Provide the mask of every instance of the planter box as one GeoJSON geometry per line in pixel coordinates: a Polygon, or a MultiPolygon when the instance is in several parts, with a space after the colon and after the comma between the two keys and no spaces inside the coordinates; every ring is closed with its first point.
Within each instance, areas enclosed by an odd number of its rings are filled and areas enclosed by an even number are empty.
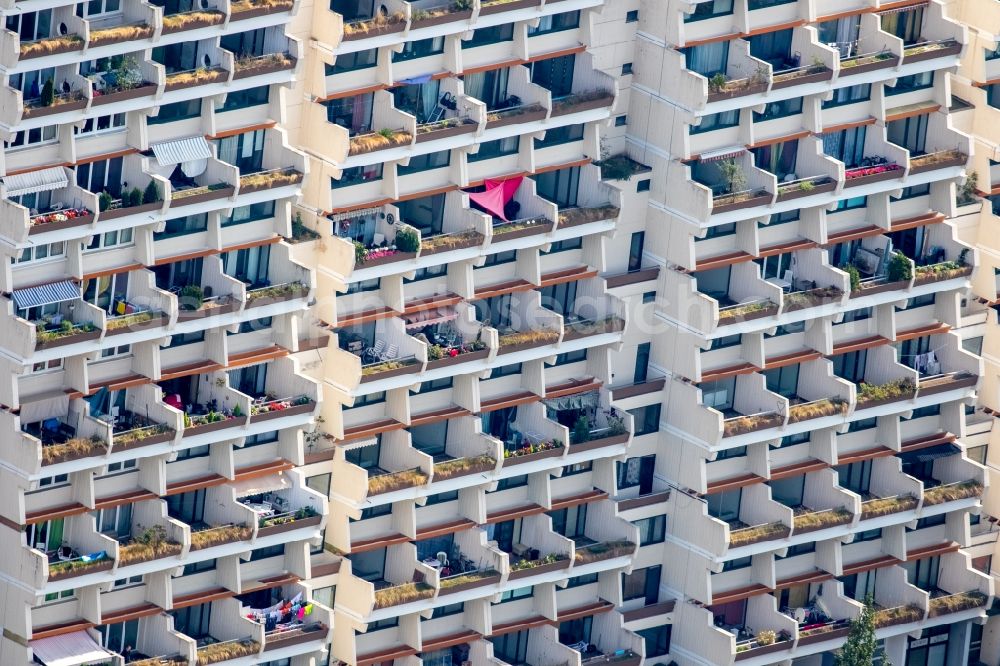
{"type": "Polygon", "coordinates": [[[97,456],[104,456],[107,452],[107,447],[104,446],[88,452],[74,452],[70,451],[48,462],[43,461],[41,464],[44,469],[45,466],[74,461],[97,456]]]}
{"type": "Polygon", "coordinates": [[[541,4],[541,0],[515,0],[508,2],[504,2],[487,6],[485,5],[481,7],[480,16],[490,15],[510,11],[527,8],[537,7],[541,4]]]}
{"type": "Polygon", "coordinates": [[[303,286],[285,295],[274,297],[260,297],[247,301],[245,305],[245,309],[250,309],[267,305],[298,299],[307,296],[310,288],[303,286]]]}
{"type": "Polygon", "coordinates": [[[428,141],[436,140],[472,133],[478,129],[478,124],[473,122],[464,122],[458,126],[445,127],[422,133],[418,130],[416,134],[416,143],[420,143],[428,141]]]}
{"type": "Polygon", "coordinates": [[[503,466],[507,467],[549,458],[561,457],[565,451],[565,447],[557,447],[559,448],[550,449],[520,456],[505,457],[503,461],[503,466]]]}
{"type": "Polygon", "coordinates": [[[291,647],[297,645],[318,640],[324,640],[328,629],[320,623],[315,625],[291,630],[266,636],[263,649],[264,652],[275,649],[291,647]]]}
{"type": "Polygon", "coordinates": [[[228,303],[215,307],[202,310],[178,310],[178,322],[188,321],[210,317],[233,312],[237,310],[239,305],[237,301],[233,300],[228,303]]]}
{"type": "Polygon", "coordinates": [[[537,121],[545,118],[547,111],[543,108],[535,110],[530,110],[524,113],[506,115],[494,120],[487,120],[486,127],[488,129],[510,125],[537,121]]]}
{"type": "Polygon", "coordinates": [[[379,36],[403,31],[406,27],[406,21],[401,21],[394,23],[390,23],[380,26],[374,26],[366,31],[360,31],[350,34],[344,33],[342,39],[343,42],[363,40],[379,36]]]}
{"type": "Polygon", "coordinates": [[[79,110],[86,108],[88,101],[85,97],[81,99],[45,107],[41,106],[37,107],[23,107],[22,120],[32,118],[40,117],[79,110]]]}
{"type": "Polygon", "coordinates": [[[142,204],[132,207],[126,207],[106,210],[99,213],[100,219],[102,221],[118,219],[132,215],[155,211],[159,210],[163,205],[162,201],[148,204],[142,204]]]}
{"type": "Polygon", "coordinates": [[[271,535],[284,533],[298,529],[319,525],[322,520],[322,516],[317,515],[277,525],[265,527],[259,527],[257,534],[258,538],[271,535]]]}
{"type": "Polygon", "coordinates": [[[359,268],[379,266],[400,261],[409,260],[416,258],[417,254],[416,252],[397,252],[397,253],[373,259],[366,259],[364,263],[359,268]]]}
{"type": "Polygon", "coordinates": [[[914,279],[914,285],[921,285],[941,281],[955,279],[971,275],[974,267],[968,266],[960,269],[956,269],[946,277],[941,277],[940,274],[928,273],[922,274],[916,272],[914,279]]]}
{"type": "Polygon", "coordinates": [[[922,396],[932,395],[958,389],[972,387],[976,385],[978,381],[978,375],[970,375],[956,377],[948,381],[943,381],[925,386],[919,386],[919,395],[922,396]]]}
{"type": "Polygon", "coordinates": [[[102,38],[99,36],[95,38],[94,32],[91,32],[90,40],[88,44],[89,49],[101,46],[118,43],[124,43],[132,41],[147,40],[152,38],[155,30],[149,25],[144,24],[141,26],[135,25],[135,27],[141,27],[143,35],[137,37],[117,38],[110,36],[102,38]]]}
{"type": "Polygon", "coordinates": [[[544,573],[561,570],[568,568],[570,564],[569,558],[546,564],[542,564],[524,569],[510,571],[508,580],[517,580],[544,573]]]}
{"type": "Polygon", "coordinates": [[[494,243],[517,239],[551,232],[553,227],[553,223],[549,221],[506,233],[498,234],[494,233],[491,243],[494,243]]]}
{"type": "Polygon", "coordinates": [[[115,561],[109,558],[86,568],[58,573],[50,572],[48,578],[49,582],[73,578],[93,573],[111,570],[115,561]]]}
{"type": "Polygon", "coordinates": [[[220,67],[214,67],[206,71],[209,73],[204,77],[186,81],[182,81],[176,80],[172,82],[168,79],[165,84],[164,92],[167,92],[215,83],[224,82],[228,79],[228,71],[220,67]]]}
{"type": "Polygon", "coordinates": [[[142,97],[152,95],[157,91],[157,85],[147,83],[135,88],[129,89],[107,94],[98,95],[94,97],[91,106],[93,107],[142,97]]]}
{"type": "Polygon", "coordinates": [[[273,420],[279,418],[310,413],[315,409],[315,402],[311,401],[305,404],[291,406],[282,410],[272,411],[260,414],[251,415],[249,419],[249,423],[258,423],[264,421],[273,420]]]}
{"type": "Polygon", "coordinates": [[[439,246],[431,248],[422,247],[420,253],[420,257],[430,256],[444,252],[475,247],[482,245],[485,239],[481,234],[476,237],[470,237],[450,246],[439,246]]]}
{"type": "Polygon", "coordinates": [[[764,192],[752,196],[747,199],[728,203],[713,203],[711,214],[718,214],[735,210],[739,210],[769,204],[774,196],[768,192],[764,192]]]}
{"type": "Polygon", "coordinates": [[[872,287],[856,290],[851,292],[850,297],[854,298],[891,291],[906,289],[910,285],[910,280],[903,280],[880,284],[872,287]]]}
{"type": "Polygon", "coordinates": [[[575,443],[571,444],[571,451],[575,453],[582,451],[589,451],[609,446],[626,443],[630,437],[628,432],[617,435],[610,436],[579,443],[575,443]]]}
{"type": "Polygon", "coordinates": [[[82,332],[62,337],[54,340],[46,341],[36,341],[35,350],[49,349],[92,340],[99,339],[103,331],[97,329],[87,332],[82,332]]]}
{"type": "Polygon", "coordinates": [[[962,45],[956,42],[942,47],[917,53],[907,54],[904,48],[903,60],[905,65],[915,62],[919,62],[932,59],[960,54],[962,49],[962,45]]]}
{"type": "Polygon", "coordinates": [[[842,293],[833,295],[816,295],[810,296],[809,300],[803,303],[795,302],[785,305],[784,312],[792,312],[807,309],[841,301],[842,293]]]}
{"type": "Polygon", "coordinates": [[[909,616],[904,616],[893,618],[887,621],[879,622],[876,615],[876,629],[878,629],[922,621],[923,617],[914,618],[909,616]]]}
{"type": "Polygon", "coordinates": [[[183,431],[182,437],[188,437],[218,431],[232,427],[241,426],[246,423],[246,417],[234,417],[234,418],[201,425],[186,426],[183,431]]]}
{"type": "Polygon", "coordinates": [[[911,175],[944,168],[960,166],[964,166],[967,161],[967,157],[962,155],[958,155],[937,162],[913,164],[913,158],[911,158],[910,171],[911,175]]]}
{"type": "Polygon", "coordinates": [[[172,198],[171,203],[171,207],[178,207],[196,204],[217,199],[231,197],[235,191],[235,187],[228,184],[227,186],[187,196],[183,196],[179,198],[172,198]]]}
{"type": "Polygon", "coordinates": [[[497,351],[497,356],[535,348],[546,345],[553,345],[558,343],[559,341],[558,337],[555,338],[509,345],[501,345],[497,351]]]}
{"type": "Polygon", "coordinates": [[[655,492],[634,498],[619,500],[617,502],[618,509],[621,511],[652,505],[667,501],[670,496],[670,491],[665,491],[655,492]]]}
{"type": "Polygon", "coordinates": [[[788,538],[790,534],[790,529],[785,525],[782,530],[772,533],[765,533],[756,538],[744,541],[738,544],[732,544],[732,532],[730,535],[730,541],[729,548],[740,548],[764,542],[788,538]]]}
{"type": "Polygon", "coordinates": [[[735,660],[738,661],[755,658],[764,655],[791,649],[794,643],[793,640],[774,642],[773,644],[750,649],[735,654],[735,660]]]}
{"type": "Polygon", "coordinates": [[[126,563],[120,559],[119,562],[119,567],[131,566],[151,561],[169,558],[170,557],[176,557],[181,554],[182,548],[180,544],[177,544],[172,547],[170,552],[164,553],[159,555],[155,555],[151,557],[146,557],[134,559],[126,563]]]}
{"type": "Polygon", "coordinates": [[[279,187],[284,187],[301,183],[303,179],[303,174],[299,172],[295,171],[291,182],[285,182],[262,185],[243,185],[241,182],[240,190],[240,194],[245,194],[272,189],[279,187]]]}
{"type": "Polygon", "coordinates": [[[467,20],[471,19],[472,14],[472,10],[465,10],[448,13],[420,20],[411,20],[410,27],[411,31],[422,28],[446,24],[454,22],[467,20]]]}
{"type": "Polygon", "coordinates": [[[360,380],[361,384],[379,380],[409,374],[415,374],[421,371],[421,364],[417,362],[405,366],[371,374],[362,376],[360,380]]]}
{"type": "Polygon", "coordinates": [[[140,330],[146,330],[163,326],[167,324],[169,318],[166,314],[160,313],[148,321],[121,328],[113,329],[109,329],[105,331],[105,337],[110,337],[140,330]]]}
{"type": "Polygon", "coordinates": [[[94,219],[94,214],[80,216],[62,221],[29,225],[28,236],[35,234],[62,230],[91,224],[94,219]]]}
{"type": "Polygon", "coordinates": [[[440,588],[438,594],[439,597],[455,593],[486,586],[499,584],[501,577],[499,572],[498,574],[462,584],[457,585],[447,588],[440,588]]]}
{"type": "Polygon", "coordinates": [[[554,106],[550,117],[556,117],[572,113],[576,113],[610,106],[613,102],[614,98],[613,94],[608,93],[607,95],[593,99],[581,101],[574,104],[570,104],[554,106]]]}
{"type": "Polygon", "coordinates": [[[610,276],[606,278],[606,284],[607,288],[615,288],[639,283],[657,279],[659,272],[659,267],[653,267],[622,274],[610,276]]]}
{"type": "Polygon", "coordinates": [[[840,526],[846,525],[851,523],[853,519],[852,514],[844,517],[829,521],[829,523],[804,527],[795,527],[794,532],[796,536],[809,533],[840,526]]]}
{"type": "Polygon", "coordinates": [[[831,178],[828,182],[814,185],[813,189],[809,190],[796,189],[784,192],[781,191],[781,184],[778,189],[777,201],[781,202],[800,198],[812,195],[834,191],[837,186],[837,182],[831,178]]]}
{"type": "Polygon", "coordinates": [[[851,178],[845,177],[844,189],[872,183],[901,178],[905,172],[903,168],[890,170],[879,173],[851,178]]]}
{"type": "Polygon", "coordinates": [[[37,58],[79,51],[83,49],[84,43],[81,37],[79,41],[66,43],[49,50],[44,50],[38,51],[25,55],[19,53],[19,61],[26,61],[37,58]]]}
{"type": "Polygon", "coordinates": [[[887,398],[862,402],[858,399],[856,406],[856,410],[861,410],[893,403],[901,402],[911,400],[915,397],[916,391],[906,394],[905,394],[895,398],[887,398]]]}
{"type": "Polygon", "coordinates": [[[725,318],[720,315],[717,326],[724,326],[739,322],[749,321],[761,318],[773,316],[777,314],[779,308],[777,304],[772,304],[764,309],[737,316],[725,318]]]}
{"type": "Polygon", "coordinates": [[[570,325],[565,325],[562,341],[565,342],[602,334],[611,333],[621,333],[624,327],[624,322],[620,322],[621,325],[616,325],[607,330],[598,330],[591,332],[585,332],[574,328],[570,325]]]}
{"type": "MultiPolygon", "coordinates": [[[[772,81],[771,89],[772,91],[804,84],[831,80],[833,75],[833,71],[825,68],[821,71],[772,81]]],[[[775,76],[782,76],[780,73],[775,76]]]]}
{"type": "Polygon", "coordinates": [[[799,637],[798,645],[801,646],[823,642],[829,640],[839,639],[848,635],[850,631],[850,627],[843,627],[841,628],[819,633],[799,637]]]}
{"type": "Polygon", "coordinates": [[[494,470],[497,463],[484,463],[486,462],[471,466],[467,469],[451,473],[438,478],[438,473],[435,467],[435,475],[432,481],[441,481],[454,479],[475,474],[488,472],[494,470]]]}
{"type": "Polygon", "coordinates": [[[233,79],[235,80],[274,73],[274,72],[290,70],[294,68],[296,63],[296,59],[292,58],[290,62],[276,62],[261,66],[253,67],[237,68],[234,72],[233,79]]]}
{"type": "Polygon", "coordinates": [[[173,429],[139,440],[124,444],[119,444],[112,439],[112,452],[127,451],[170,441],[175,437],[176,433],[173,429]]]}
{"type": "Polygon", "coordinates": [[[428,361],[426,369],[430,370],[442,367],[446,367],[476,360],[480,360],[488,357],[490,349],[483,349],[470,352],[463,353],[453,357],[446,357],[432,361],[428,361]]]}
{"type": "Polygon", "coordinates": [[[895,67],[899,61],[899,57],[894,55],[889,58],[845,68],[842,64],[839,74],[840,78],[882,69],[895,67]]]}
{"type": "MultiPolygon", "coordinates": [[[[220,24],[224,21],[224,16],[221,12],[214,15],[212,19],[201,20],[189,24],[185,26],[169,26],[164,23],[161,34],[165,35],[190,30],[194,30],[205,27],[220,24]]],[[[170,18],[166,16],[163,18],[170,18]]]]}
{"type": "Polygon", "coordinates": [[[243,11],[232,11],[230,18],[230,22],[250,19],[266,15],[291,11],[295,3],[289,3],[288,7],[259,7],[253,8],[243,11]]]}
{"type": "Polygon", "coordinates": [[[769,85],[766,82],[749,85],[744,88],[730,90],[716,91],[714,92],[710,90],[706,100],[710,103],[717,101],[726,100],[738,97],[762,93],[766,91],[769,85]]]}

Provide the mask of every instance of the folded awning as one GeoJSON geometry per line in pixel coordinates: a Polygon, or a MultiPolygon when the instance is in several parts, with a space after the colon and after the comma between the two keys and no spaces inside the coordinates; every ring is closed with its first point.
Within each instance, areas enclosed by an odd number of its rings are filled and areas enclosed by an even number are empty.
{"type": "Polygon", "coordinates": [[[229,484],[234,490],[237,498],[286,489],[291,486],[289,478],[283,474],[274,474],[269,476],[247,479],[229,484]]]}
{"type": "Polygon", "coordinates": [[[80,299],[81,295],[81,289],[74,281],[63,281],[19,289],[15,289],[12,294],[16,307],[21,309],[80,299]]]}
{"type": "Polygon", "coordinates": [[[160,166],[167,166],[187,162],[192,162],[200,160],[206,160],[212,157],[211,147],[206,139],[202,136],[188,138],[153,144],[151,148],[160,166]]]}
{"type": "Polygon", "coordinates": [[[65,169],[61,167],[55,167],[3,177],[3,182],[6,188],[6,194],[8,198],[44,191],[52,190],[68,186],[68,180],[65,169]]]}
{"type": "Polygon", "coordinates": [[[411,329],[420,328],[453,320],[457,317],[457,312],[449,308],[442,308],[415,312],[410,315],[403,315],[406,322],[405,329],[411,329]]]}
{"type": "Polygon", "coordinates": [[[513,197],[524,179],[523,175],[505,180],[489,179],[485,181],[486,190],[483,192],[469,193],[470,200],[477,204],[486,211],[507,222],[504,210],[505,206],[513,197]]]}
{"type": "Polygon", "coordinates": [[[35,658],[47,666],[81,666],[113,662],[116,657],[115,653],[109,651],[102,647],[85,631],[80,631],[47,638],[33,640],[29,643],[35,658]]]}
{"type": "Polygon", "coordinates": [[[596,408],[600,406],[599,395],[597,391],[589,391],[584,393],[548,399],[542,401],[545,406],[556,411],[569,410],[569,409],[580,410],[590,408],[596,408]]]}
{"type": "Polygon", "coordinates": [[[955,454],[960,453],[961,449],[953,443],[946,443],[907,453],[900,454],[900,458],[907,462],[916,462],[923,463],[930,462],[939,458],[947,457],[955,454]]]}
{"type": "Polygon", "coordinates": [[[746,152],[746,148],[741,146],[736,147],[729,147],[706,152],[701,154],[699,157],[699,161],[703,162],[723,160],[724,159],[736,157],[746,152]]]}

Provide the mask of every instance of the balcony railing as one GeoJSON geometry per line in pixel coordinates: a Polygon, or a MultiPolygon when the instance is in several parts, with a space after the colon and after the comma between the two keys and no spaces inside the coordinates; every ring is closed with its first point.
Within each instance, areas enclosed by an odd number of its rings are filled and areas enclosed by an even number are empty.
{"type": "Polygon", "coordinates": [[[983,489],[983,485],[978,481],[970,479],[963,481],[939,485],[924,490],[924,506],[929,506],[981,496],[983,489]]]}
{"type": "Polygon", "coordinates": [[[391,129],[385,128],[378,131],[351,137],[349,144],[349,156],[364,154],[405,145],[412,143],[413,137],[409,132],[402,129],[391,129]]]}
{"type": "Polygon", "coordinates": [[[477,587],[498,583],[501,577],[500,573],[492,568],[487,568],[474,571],[469,571],[445,577],[440,577],[439,588],[439,594],[441,595],[453,593],[477,587]]]}
{"type": "Polygon", "coordinates": [[[75,323],[64,317],[59,325],[47,329],[45,322],[35,322],[36,328],[36,350],[43,349],[71,344],[100,337],[101,331],[89,322],[75,323]]]}
{"type": "Polygon", "coordinates": [[[807,83],[830,80],[834,72],[821,64],[814,64],[786,69],[779,71],[773,72],[771,88],[773,90],[784,88],[807,83]]]}
{"type": "Polygon", "coordinates": [[[179,555],[182,549],[182,544],[168,540],[166,529],[158,525],[154,525],[133,536],[130,540],[119,547],[119,566],[127,566],[162,558],[179,555]]]}
{"type": "Polygon", "coordinates": [[[81,459],[87,457],[103,455],[107,452],[107,443],[95,436],[90,438],[84,437],[74,437],[60,443],[42,445],[42,466],[44,466],[81,459]]]}
{"type": "Polygon", "coordinates": [[[143,22],[126,24],[91,30],[89,34],[89,48],[111,44],[150,38],[155,34],[153,27],[143,22]]]}
{"type": "Polygon", "coordinates": [[[495,468],[497,460],[486,453],[478,456],[458,458],[435,463],[434,468],[434,482],[489,471],[495,468]]]}
{"type": "Polygon", "coordinates": [[[289,282],[246,290],[246,307],[251,307],[290,300],[304,297],[308,292],[308,287],[299,281],[289,282]]]}
{"type": "Polygon", "coordinates": [[[635,543],[625,540],[614,540],[591,544],[576,548],[574,556],[575,565],[579,566],[632,554],[635,550],[635,543]]]}
{"type": "Polygon", "coordinates": [[[77,34],[68,34],[31,41],[22,41],[20,45],[20,59],[22,60],[71,52],[82,49],[85,41],[77,34]]]}
{"type": "Polygon", "coordinates": [[[283,167],[274,169],[247,174],[240,176],[240,193],[244,194],[302,183],[303,174],[292,167],[283,167]]]}
{"type": "Polygon", "coordinates": [[[845,415],[848,408],[848,403],[840,398],[821,398],[821,399],[790,405],[788,423],[796,423],[801,421],[837,415],[845,415]]]}
{"type": "Polygon", "coordinates": [[[107,336],[152,328],[166,324],[167,317],[164,313],[151,310],[142,310],[127,314],[107,317],[105,327],[107,336]]]}
{"type": "Polygon", "coordinates": [[[236,59],[234,63],[234,79],[238,79],[266,74],[279,71],[292,69],[297,61],[288,52],[282,53],[273,53],[256,56],[249,56],[236,59]]]}
{"type": "Polygon", "coordinates": [[[191,532],[191,550],[198,550],[235,542],[249,540],[253,532],[251,526],[235,524],[227,524],[203,529],[191,532]]]}
{"type": "Polygon", "coordinates": [[[813,511],[807,509],[800,513],[796,513],[792,519],[796,535],[847,524],[853,520],[853,513],[842,507],[830,509],[813,511]]]}
{"type": "Polygon", "coordinates": [[[416,467],[406,470],[370,475],[368,479],[368,495],[371,496],[426,484],[429,478],[428,474],[416,467]]]}
{"type": "Polygon", "coordinates": [[[391,586],[375,591],[374,597],[375,601],[374,610],[405,604],[433,597],[436,590],[431,585],[423,582],[410,582],[391,586]]]}
{"type": "Polygon", "coordinates": [[[892,514],[915,509],[918,504],[918,498],[911,494],[904,494],[882,498],[876,498],[865,500],[862,504],[861,520],[866,520],[892,514]]]}
{"type": "Polygon", "coordinates": [[[840,75],[841,77],[854,75],[885,68],[894,67],[898,62],[900,58],[887,50],[883,50],[879,51],[856,55],[841,59],[840,64],[841,68],[840,75]]]}
{"type": "Polygon", "coordinates": [[[917,385],[910,379],[900,379],[877,385],[862,382],[858,385],[856,409],[862,409],[904,400],[912,399],[916,393],[917,385]]]}
{"type": "Polygon", "coordinates": [[[781,522],[773,522],[755,526],[738,527],[740,528],[730,530],[730,540],[729,544],[730,548],[734,548],[751,545],[765,541],[785,538],[789,536],[790,532],[790,528],[781,522]]]}
{"type": "Polygon", "coordinates": [[[170,91],[204,85],[211,83],[222,82],[228,79],[229,72],[221,67],[201,67],[194,69],[175,72],[166,75],[165,80],[165,90],[170,91]]]}
{"type": "Polygon", "coordinates": [[[230,4],[231,20],[235,21],[252,18],[261,15],[290,11],[294,5],[294,0],[236,0],[230,4]]]}
{"type": "Polygon", "coordinates": [[[53,581],[87,574],[112,568],[114,563],[103,550],[96,553],[65,559],[58,559],[49,563],[48,572],[49,581],[53,581]]]}
{"type": "Polygon", "coordinates": [[[55,94],[48,103],[41,98],[25,101],[23,109],[23,119],[82,109],[87,106],[87,99],[81,90],[55,94]]]}
{"type": "Polygon", "coordinates": [[[749,415],[741,415],[730,417],[725,419],[723,425],[723,437],[730,437],[754,432],[765,429],[777,427],[783,424],[785,418],[780,412],[760,412],[760,413],[749,415]]]}
{"type": "Polygon", "coordinates": [[[881,628],[921,621],[924,617],[924,610],[918,606],[914,605],[905,605],[896,607],[880,609],[875,612],[875,624],[876,628],[881,628]]]}
{"type": "Polygon", "coordinates": [[[214,643],[197,648],[197,664],[211,664],[259,654],[261,646],[259,642],[250,638],[243,638],[214,643]]]}
{"type": "Polygon", "coordinates": [[[712,214],[715,214],[762,205],[770,202],[772,194],[763,188],[757,188],[755,189],[749,189],[736,192],[726,192],[713,196],[712,214]]]}
{"type": "Polygon", "coordinates": [[[225,15],[217,10],[211,9],[209,10],[197,10],[172,14],[163,16],[163,34],[168,34],[221,24],[225,19],[225,15]]]}
{"type": "Polygon", "coordinates": [[[378,361],[362,365],[361,368],[362,375],[361,382],[372,381],[383,379],[400,375],[418,372],[421,368],[421,363],[412,355],[402,357],[378,361]]]}
{"type": "Polygon", "coordinates": [[[961,52],[962,45],[954,39],[950,38],[945,39],[924,41],[909,45],[904,48],[904,62],[907,63],[913,62],[950,55],[955,55],[961,52]]]}
{"type": "Polygon", "coordinates": [[[988,599],[987,595],[977,590],[972,591],[942,596],[930,599],[928,617],[937,617],[943,615],[950,614],[984,606],[988,599]]]}

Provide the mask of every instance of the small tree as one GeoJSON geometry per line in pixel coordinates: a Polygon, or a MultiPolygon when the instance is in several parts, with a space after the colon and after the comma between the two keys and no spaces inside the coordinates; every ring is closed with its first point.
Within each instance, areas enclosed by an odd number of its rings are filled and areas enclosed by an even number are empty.
{"type": "Polygon", "coordinates": [[[746,188],[747,184],[746,176],[740,164],[734,159],[729,159],[718,162],[718,169],[726,185],[728,193],[734,193],[742,191],[746,188]]]}
{"type": "Polygon", "coordinates": [[[145,204],[155,203],[160,201],[160,194],[157,186],[155,180],[150,180],[143,193],[142,202],[145,204]]]}
{"type": "Polygon", "coordinates": [[[911,280],[913,272],[913,265],[903,253],[899,252],[894,252],[889,262],[888,271],[888,280],[891,282],[911,280]]]}
{"type": "Polygon", "coordinates": [[[54,102],[54,85],[51,78],[45,81],[41,93],[41,104],[46,107],[51,106],[54,102]]]}
{"type": "Polygon", "coordinates": [[[104,211],[108,210],[111,206],[113,200],[111,195],[106,190],[101,192],[98,196],[99,210],[104,211]]]}
{"type": "Polygon", "coordinates": [[[883,666],[892,666],[883,649],[878,645],[875,633],[875,609],[871,596],[865,599],[861,615],[851,622],[850,632],[843,647],[835,655],[835,666],[870,666],[879,658],[883,666]]]}

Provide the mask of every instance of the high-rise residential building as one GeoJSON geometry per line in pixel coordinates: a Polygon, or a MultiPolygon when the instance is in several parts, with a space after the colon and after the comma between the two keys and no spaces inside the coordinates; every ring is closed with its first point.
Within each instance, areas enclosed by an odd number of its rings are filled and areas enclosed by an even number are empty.
{"type": "Polygon", "coordinates": [[[1000,2],[989,0],[200,0],[188,2],[6,0],[1,38],[0,295],[0,426],[11,430],[0,449],[0,664],[301,666],[830,665],[866,601],[873,603],[878,643],[896,666],[997,663],[1000,638],[993,616],[999,447],[989,448],[1000,409],[1000,336],[997,332],[1000,169],[1000,2]]]}

